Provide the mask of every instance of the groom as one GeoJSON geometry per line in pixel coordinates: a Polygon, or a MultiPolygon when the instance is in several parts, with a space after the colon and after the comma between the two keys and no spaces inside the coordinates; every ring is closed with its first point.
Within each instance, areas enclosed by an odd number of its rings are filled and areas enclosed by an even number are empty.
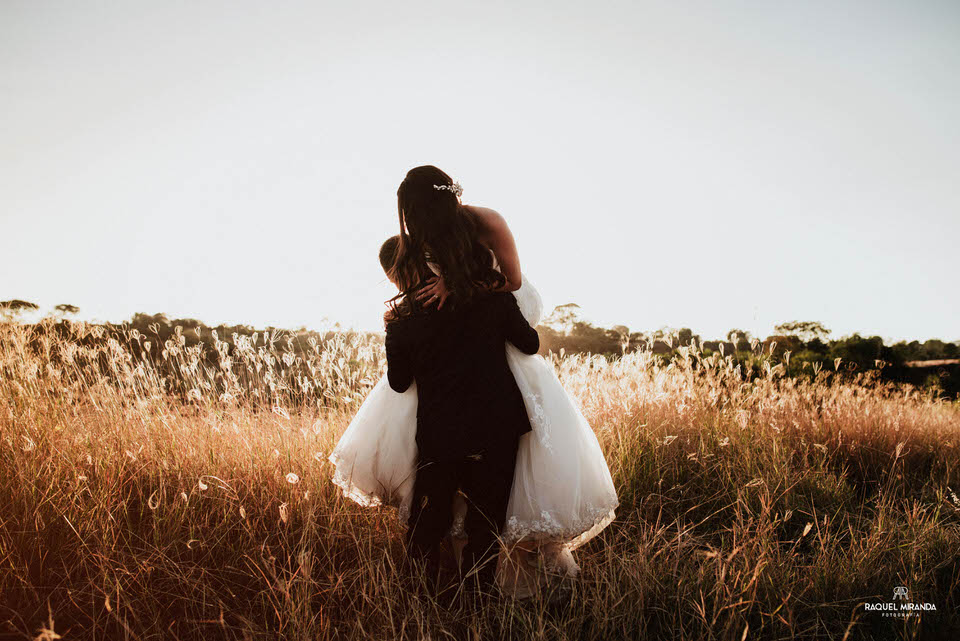
{"type": "MultiPolygon", "coordinates": [[[[415,301],[403,301],[386,316],[386,348],[389,386],[402,393],[416,380],[418,399],[416,443],[418,447],[417,470],[406,539],[409,556],[426,562],[432,573],[438,568],[437,554],[442,540],[452,526],[453,499],[458,491],[464,495],[467,506],[464,527],[468,540],[462,556],[462,573],[476,569],[480,586],[493,584],[498,553],[497,538],[503,528],[512,485],[519,437],[531,429],[520,390],[506,361],[505,344],[508,340],[524,353],[533,354],[539,350],[539,336],[523,317],[513,294],[478,291],[469,300],[448,299],[442,309],[419,307],[415,301]]],[[[380,249],[381,265],[392,281],[398,237],[388,239],[380,249]]]]}

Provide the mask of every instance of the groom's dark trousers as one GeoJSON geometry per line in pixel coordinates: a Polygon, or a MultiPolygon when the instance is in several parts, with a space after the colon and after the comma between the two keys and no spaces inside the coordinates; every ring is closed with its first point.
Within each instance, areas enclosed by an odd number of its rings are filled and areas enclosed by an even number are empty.
{"type": "Polygon", "coordinates": [[[502,531],[512,483],[519,436],[531,430],[521,393],[506,360],[505,342],[511,342],[524,353],[533,354],[539,349],[539,337],[522,316],[512,293],[481,293],[462,301],[448,299],[442,310],[401,307],[398,314],[387,316],[386,343],[389,383],[394,390],[403,392],[416,380],[418,396],[417,431],[417,474],[406,536],[410,556],[428,558],[435,553],[452,524],[452,503],[457,490],[466,496],[467,512],[464,526],[468,539],[461,566],[468,571],[480,564],[479,581],[490,584],[494,576],[497,551],[496,536],[502,531]]]}
{"type": "Polygon", "coordinates": [[[517,438],[509,442],[477,452],[475,456],[459,461],[434,461],[420,462],[417,472],[407,535],[407,547],[411,556],[431,562],[440,542],[451,528],[453,517],[453,500],[458,491],[464,494],[467,505],[464,527],[469,539],[462,553],[461,571],[465,575],[476,568],[479,584],[488,585],[494,580],[498,549],[497,534],[502,531],[511,490],[517,450],[517,438]]]}

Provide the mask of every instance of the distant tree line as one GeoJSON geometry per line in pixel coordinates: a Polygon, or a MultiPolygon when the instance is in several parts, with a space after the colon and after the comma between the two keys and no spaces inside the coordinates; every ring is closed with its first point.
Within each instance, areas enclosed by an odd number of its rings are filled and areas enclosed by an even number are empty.
{"type": "Polygon", "coordinates": [[[705,340],[689,328],[670,329],[666,328],[644,332],[631,331],[626,326],[598,327],[582,319],[579,306],[573,303],[557,307],[538,325],[543,355],[550,352],[603,354],[611,358],[638,350],[649,350],[668,359],[677,354],[679,348],[694,346],[705,355],[717,353],[732,357],[745,365],[747,370],[770,358],[783,362],[791,375],[803,375],[825,369],[850,373],[877,370],[881,380],[907,383],[941,390],[945,396],[956,398],[960,393],[960,341],[947,342],[940,339],[901,341],[888,346],[880,336],[865,337],[857,333],[834,340],[828,338],[832,332],[817,321],[790,321],[775,326],[773,335],[760,339],[741,329],[730,329],[722,340],[705,340]]]}
{"type": "MultiPolygon", "coordinates": [[[[611,358],[639,350],[647,350],[668,359],[677,354],[679,349],[693,347],[706,356],[716,353],[733,358],[744,365],[746,372],[758,371],[764,360],[772,359],[784,363],[789,375],[804,376],[824,369],[849,373],[877,370],[880,379],[937,389],[950,398],[960,397],[960,341],[948,342],[939,339],[902,341],[887,346],[880,336],[865,337],[857,333],[837,339],[829,339],[831,331],[818,321],[790,321],[775,326],[773,334],[762,339],[740,329],[730,329],[721,340],[705,340],[689,328],[663,328],[646,332],[632,331],[627,326],[598,327],[584,320],[579,306],[572,303],[556,307],[537,327],[541,340],[541,353],[598,354],[611,358]]],[[[314,332],[303,328],[294,331],[271,327],[258,330],[248,325],[221,325],[210,328],[197,319],[170,319],[164,314],[138,313],[122,325],[104,324],[108,331],[129,335],[131,329],[151,338],[151,355],[159,358],[165,342],[182,332],[188,346],[203,343],[205,357],[210,365],[216,365],[219,358],[215,338],[233,348],[234,337],[269,336],[283,341],[285,350],[300,355],[343,331],[314,332]]],[[[38,306],[26,300],[0,301],[0,315],[13,319],[25,311],[38,311],[38,306]]],[[[61,319],[79,311],[75,305],[63,304],[54,308],[55,315],[61,319]]]]}
{"type": "MultiPolygon", "coordinates": [[[[249,396],[257,396],[265,385],[277,391],[274,398],[253,398],[254,405],[274,403],[278,397],[295,404],[310,401],[326,405],[354,400],[345,396],[355,393],[358,381],[375,382],[382,360],[382,335],[335,328],[325,331],[293,330],[271,327],[258,329],[244,324],[209,326],[196,319],[170,319],[164,313],[153,314],[137,313],[128,322],[91,325],[96,331],[77,332],[65,316],[79,311],[72,306],[58,306],[51,322],[33,324],[29,346],[39,352],[54,339],[64,339],[84,347],[94,347],[115,339],[133,359],[132,366],[147,359],[156,373],[163,378],[166,392],[189,402],[191,387],[197,384],[182,369],[193,361],[207,375],[198,377],[215,385],[216,393],[239,390],[249,396]],[[321,376],[316,373],[316,365],[331,361],[321,376]]],[[[0,319],[16,320],[23,311],[36,311],[37,307],[23,301],[0,301],[0,319]]],[[[84,363],[109,376],[113,367],[105,351],[97,351],[94,360],[84,363]]],[[[55,349],[49,356],[54,365],[62,363],[62,356],[55,349]]]]}

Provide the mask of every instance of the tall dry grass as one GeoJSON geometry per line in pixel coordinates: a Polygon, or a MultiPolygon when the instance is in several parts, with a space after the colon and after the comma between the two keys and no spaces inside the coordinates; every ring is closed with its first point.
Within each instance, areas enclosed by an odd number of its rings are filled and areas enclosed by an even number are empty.
{"type": "Polygon", "coordinates": [[[338,495],[326,457],[385,364],[378,340],[338,337],[298,355],[274,335],[216,343],[222,357],[213,368],[179,331],[155,359],[142,334],[108,338],[98,326],[46,322],[33,326],[3,322],[0,332],[0,634],[29,638],[132,638],[439,639],[443,638],[654,639],[956,638],[960,572],[960,409],[926,394],[862,380],[841,380],[822,372],[807,380],[784,378],[782,368],[769,362],[762,377],[747,382],[731,359],[688,351],[667,364],[642,351],[610,363],[599,357],[552,358],[560,376],[597,432],[622,499],[617,520],[577,554],[584,571],[569,591],[546,593],[523,604],[490,597],[439,602],[405,581],[400,527],[392,509],[363,509],[338,495]],[[938,610],[905,620],[863,611],[863,602],[886,602],[898,585],[908,586],[912,600],[934,602],[938,610]]]}

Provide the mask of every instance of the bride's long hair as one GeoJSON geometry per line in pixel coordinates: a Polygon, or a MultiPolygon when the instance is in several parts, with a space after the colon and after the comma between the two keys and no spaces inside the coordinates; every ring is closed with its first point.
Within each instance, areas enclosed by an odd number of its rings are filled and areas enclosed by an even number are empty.
{"type": "Polygon", "coordinates": [[[455,193],[447,189],[438,189],[434,186],[453,186],[453,181],[446,173],[431,164],[410,169],[397,191],[400,232],[393,273],[401,292],[394,300],[413,297],[409,296],[426,279],[434,275],[427,262],[437,266],[451,295],[460,300],[469,299],[476,291],[498,289],[507,281],[494,267],[491,252],[479,241],[476,217],[463,206],[455,193]]]}

